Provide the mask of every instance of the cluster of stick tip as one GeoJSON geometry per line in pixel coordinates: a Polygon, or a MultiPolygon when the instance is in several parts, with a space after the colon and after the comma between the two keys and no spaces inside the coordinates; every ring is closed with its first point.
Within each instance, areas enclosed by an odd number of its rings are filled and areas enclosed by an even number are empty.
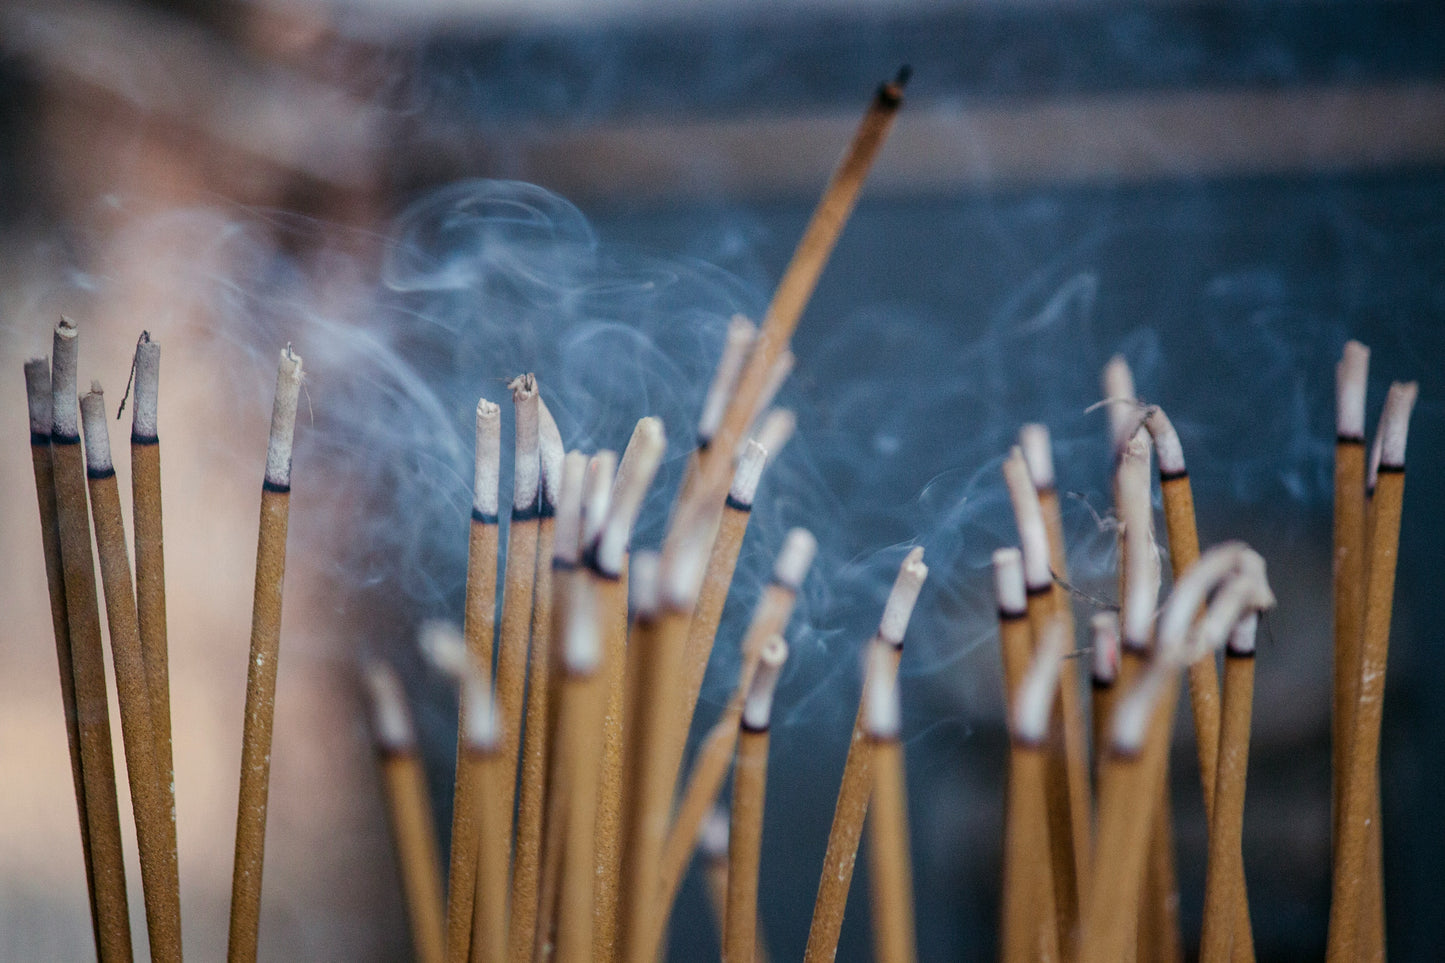
{"type": "MultiPolygon", "coordinates": [[[[1001,952],[1005,960],[1183,959],[1169,794],[1168,752],[1181,676],[1187,674],[1208,840],[1206,882],[1198,957],[1207,962],[1254,959],[1254,945],[1244,868],[1242,834],[1258,619],[1275,604],[1261,557],[1242,543],[1228,541],[1200,554],[1191,486],[1178,434],[1160,407],[1138,403],[1128,365],[1115,357],[1102,378],[1114,449],[1120,607],[1092,617],[1092,735],[1086,734],[1073,651],[1074,625],[1060,512],[1047,429],[1029,424],[1002,468],[1018,525],[1020,547],[998,549],[993,563],[1011,741],[1007,802],[1001,952]],[[1161,554],[1155,538],[1150,473],[1151,451],[1157,458],[1173,587],[1160,606],[1161,554]]],[[[1331,962],[1384,956],[1378,775],[1378,747],[1408,424],[1416,394],[1414,382],[1391,385],[1367,470],[1364,443],[1367,349],[1349,341],[1338,369],[1335,547],[1334,880],[1328,951],[1331,962]]]]}

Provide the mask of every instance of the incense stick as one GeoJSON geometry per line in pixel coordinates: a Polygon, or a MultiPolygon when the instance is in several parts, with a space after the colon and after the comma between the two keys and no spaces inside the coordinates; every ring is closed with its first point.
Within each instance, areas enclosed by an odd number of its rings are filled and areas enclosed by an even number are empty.
{"type": "Polygon", "coordinates": [[[178,862],[175,793],[168,657],[158,407],[160,345],[143,332],[134,357],[134,381],[135,403],[130,444],[134,527],[135,591],[140,644],[150,693],[152,727],[156,738],[156,761],[167,797],[166,854],[171,865],[166,876],[178,880],[178,862]]]}
{"type": "Polygon", "coordinates": [[[130,960],[132,952],[116,787],[94,559],[91,546],[87,485],[81,447],[77,382],[78,331],[71,322],[63,317],[55,329],[53,345],[51,451],[54,474],[57,528],[63,570],[87,816],[95,890],[95,910],[101,960],[130,960]]]}
{"type": "Polygon", "coordinates": [[[81,400],[89,493],[116,681],[126,765],[139,851],[150,953],[157,960],[179,961],[182,957],[179,888],[171,839],[172,819],[167,774],[157,758],[157,737],[153,722],[151,694],[140,637],[118,486],[110,451],[104,397],[97,382],[81,400]]]}
{"type": "MultiPolygon", "coordinates": [[[[710,811],[698,835],[698,848],[704,868],[704,878],[709,904],[712,910],[720,944],[724,937],[727,893],[729,833],[730,816],[727,810],[719,806],[710,811]]],[[[770,958],[761,919],[757,923],[757,935],[754,954],[755,963],[769,963],[770,958]]]]}
{"type": "Polygon", "coordinates": [[[734,770],[734,778],[729,835],[727,900],[722,955],[723,963],[753,963],[757,942],[757,894],[762,845],[763,815],[768,759],[770,718],[774,694],[780,672],[787,655],[787,647],[781,636],[773,636],[763,647],[742,711],[734,770]]]}
{"type": "Polygon", "coordinates": [[[735,391],[744,363],[757,335],[757,326],[740,314],[731,318],[726,334],[722,353],[705,397],[699,418],[697,443],[700,450],[708,447],[721,422],[727,405],[735,391]]]}
{"type": "MultiPolygon", "coordinates": [[[[862,728],[864,704],[860,699],[838,794],[805,953],[807,963],[828,963],[835,958],[847,898],[871,791],[872,779],[869,746],[862,728]]],[[[874,641],[889,646],[895,671],[902,652],[903,638],[915,604],[928,572],[921,547],[914,547],[905,558],[887,601],[874,641]]]]}
{"type": "Polygon", "coordinates": [[[865,694],[864,729],[872,744],[870,753],[873,772],[872,814],[869,820],[870,890],[875,951],[874,959],[880,963],[909,963],[917,959],[903,752],[900,740],[901,716],[896,668],[889,652],[878,644],[870,651],[869,690],[865,694]]]}
{"type": "Polygon", "coordinates": [[[444,958],[445,928],[440,865],[422,765],[416,741],[416,736],[399,679],[390,668],[376,663],[367,669],[365,677],[372,704],[375,740],[416,959],[421,963],[440,963],[444,958]]]}
{"type": "Polygon", "coordinates": [[[238,808],[228,952],[230,963],[254,962],[257,951],[277,665],[279,650],[294,431],[302,374],[302,359],[287,347],[281,351],[262,491],[238,808]]]}
{"type": "Polygon", "coordinates": [[[1359,673],[1353,725],[1346,753],[1347,766],[1340,815],[1340,840],[1335,859],[1327,959],[1332,963],[1359,958],[1371,949],[1360,942],[1371,821],[1377,821],[1378,754],[1405,473],[1405,453],[1410,417],[1418,390],[1415,383],[1392,383],[1377,434],[1380,455],[1369,509],[1365,599],[1359,673]]]}
{"type": "Polygon", "coordinates": [[[52,399],[50,364],[46,357],[28,360],[24,365],[31,436],[30,441],[40,520],[41,537],[56,649],[62,703],[78,818],[89,905],[97,954],[102,953],[96,902],[96,894],[86,802],[74,673],[56,503],[55,471],[51,453],[52,399]]]}
{"type": "Polygon", "coordinates": [[[1092,743],[1095,748],[1095,774],[1097,779],[1107,741],[1108,724],[1113,713],[1120,667],[1120,622],[1115,612],[1098,612],[1090,621],[1092,654],[1091,660],[1092,724],[1092,743]]]}
{"type": "Polygon", "coordinates": [[[1003,683],[1006,712],[1012,712],[1014,696],[1032,657],[1032,638],[1028,623],[1026,593],[1021,552],[1018,548],[1007,547],[996,550],[992,556],[992,563],[995,597],[998,615],[1003,683]]]}
{"type": "MultiPolygon", "coordinates": [[[[500,485],[500,406],[481,398],[476,409],[476,440],[473,495],[470,521],[463,632],[466,647],[485,685],[491,676],[496,596],[500,485]]],[[[474,782],[476,767],[468,764],[466,744],[459,738],[456,761],[448,877],[446,917],[446,947],[448,963],[465,963],[469,959],[478,858],[478,789],[474,782]]],[[[466,700],[458,700],[458,733],[464,733],[468,727],[466,700]]]]}

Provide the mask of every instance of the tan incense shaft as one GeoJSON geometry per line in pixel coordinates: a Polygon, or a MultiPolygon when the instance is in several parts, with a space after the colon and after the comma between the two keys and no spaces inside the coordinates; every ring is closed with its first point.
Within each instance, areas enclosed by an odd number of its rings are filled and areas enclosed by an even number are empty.
{"type": "MultiPolygon", "coordinates": [[[[865,702],[861,700],[853,728],[824,859],[805,955],[806,963],[829,963],[835,958],[843,917],[872,786],[869,746],[863,728],[865,702]]],[[[914,548],[906,557],[885,607],[879,629],[869,646],[884,645],[889,648],[893,672],[901,658],[904,633],[927,572],[921,548],[914,548]]],[[[869,672],[884,662],[869,659],[869,672]]],[[[865,679],[864,692],[866,697],[869,682],[865,679]]]]}
{"type": "Polygon", "coordinates": [[[95,893],[95,913],[102,961],[130,960],[132,955],[130,930],[98,600],[90,532],[87,485],[81,444],[76,375],[77,329],[63,318],[55,330],[53,359],[51,451],[54,471],[56,518],[64,580],[81,757],[95,893]]]}
{"type": "Polygon", "coordinates": [[[157,757],[157,739],[153,719],[150,685],[140,638],[118,484],[112,462],[103,394],[96,383],[81,401],[89,493],[116,681],[128,780],[136,829],[151,958],[175,962],[182,960],[179,888],[172,838],[171,796],[167,789],[169,774],[157,757]]]}
{"type": "Polygon", "coordinates": [[[1369,510],[1365,601],[1355,713],[1346,754],[1347,765],[1340,810],[1339,843],[1335,857],[1327,958],[1332,963],[1367,958],[1375,949],[1366,945],[1363,930],[1372,822],[1378,822],[1378,784],[1379,744],[1405,473],[1405,451],[1409,420],[1417,392],[1415,383],[1396,383],[1391,387],[1379,430],[1381,453],[1369,510]]]}
{"type": "Polygon", "coordinates": [[[416,960],[420,963],[440,963],[444,958],[445,926],[440,861],[424,773],[414,731],[399,680],[389,668],[373,664],[366,673],[373,706],[376,747],[416,960]]]}
{"type": "Polygon", "coordinates": [[[50,365],[46,358],[28,360],[24,366],[30,421],[32,465],[36,484],[42,544],[56,649],[61,693],[88,895],[97,954],[101,953],[100,936],[96,912],[95,889],[76,703],[76,694],[56,506],[55,475],[51,452],[52,396],[50,365]]]}
{"type": "MultiPolygon", "coordinates": [[[[703,865],[704,879],[709,905],[712,910],[719,940],[723,939],[725,924],[727,892],[729,832],[730,817],[726,809],[719,807],[710,812],[698,837],[698,847],[703,865]]],[[[761,919],[757,924],[757,936],[754,959],[756,963],[771,963],[761,919]]]]}
{"type": "Polygon", "coordinates": [[[257,953],[277,667],[279,651],[294,428],[302,374],[302,360],[287,347],[281,353],[261,503],[242,752],[228,952],[231,963],[255,961],[257,953]]]}
{"type": "Polygon", "coordinates": [[[912,963],[917,959],[903,751],[900,741],[900,709],[896,669],[889,671],[893,661],[882,647],[875,646],[870,653],[875,665],[870,666],[871,690],[865,696],[867,702],[864,721],[866,736],[870,741],[873,785],[868,844],[874,951],[877,963],[912,963]]]}
{"type": "Polygon", "coordinates": [[[538,397],[539,435],[540,501],[527,692],[523,738],[508,935],[510,960],[523,963],[530,959],[534,942],[540,874],[541,838],[544,813],[552,678],[552,580],[556,517],[565,453],[554,418],[538,397]]]}
{"type": "Polygon", "coordinates": [[[999,624],[1000,646],[1006,711],[1012,711],[1014,696],[1026,673],[1032,656],[1032,634],[1029,626],[1021,554],[1017,548],[998,549],[992,554],[995,594],[999,624]]]}
{"type": "Polygon", "coordinates": [[[1102,765],[1104,752],[1108,742],[1108,725],[1113,713],[1117,695],[1120,664],[1120,626],[1117,614],[1112,612],[1100,612],[1091,619],[1092,648],[1091,687],[1092,744],[1095,748],[1094,768],[1096,780],[1102,765]]]}

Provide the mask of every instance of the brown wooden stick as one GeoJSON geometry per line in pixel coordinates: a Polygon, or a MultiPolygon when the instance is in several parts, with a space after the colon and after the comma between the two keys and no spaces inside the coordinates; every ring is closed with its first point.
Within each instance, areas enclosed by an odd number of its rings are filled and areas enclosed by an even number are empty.
{"type": "MultiPolygon", "coordinates": [[[[500,459],[500,406],[481,398],[476,408],[476,445],[472,509],[470,519],[463,631],[465,644],[485,686],[490,684],[493,653],[498,551],[500,459]]],[[[448,963],[465,963],[469,959],[473,922],[473,899],[477,887],[479,802],[476,780],[479,767],[469,755],[464,739],[459,738],[457,747],[446,908],[446,948],[448,963]]],[[[467,732],[466,702],[459,702],[458,734],[467,732]]]]}
{"type": "Polygon", "coordinates": [[[753,963],[757,944],[757,895],[762,846],[763,819],[768,757],[771,708],[778,677],[787,655],[787,647],[779,635],[764,645],[742,712],[735,762],[729,840],[727,897],[722,957],[725,963],[753,963]]]}
{"type": "Polygon", "coordinates": [[[281,353],[261,502],[237,823],[228,952],[229,963],[252,963],[257,953],[277,667],[279,651],[294,428],[302,374],[302,361],[288,346],[281,353]]]}
{"type": "Polygon", "coordinates": [[[870,653],[874,663],[869,669],[871,688],[866,695],[865,732],[872,744],[870,753],[873,773],[872,812],[869,821],[869,867],[875,958],[880,963],[911,963],[917,959],[911,867],[903,752],[899,737],[901,722],[896,670],[889,672],[893,661],[886,651],[876,645],[870,653]]]}
{"type": "Polygon", "coordinates": [[[182,960],[179,887],[174,856],[168,775],[157,757],[158,742],[153,720],[150,685],[140,638],[119,491],[110,451],[104,397],[97,382],[81,401],[90,500],[115,673],[127,772],[137,836],[150,951],[156,960],[182,960]]]}
{"type": "Polygon", "coordinates": [[[54,471],[57,528],[63,570],[86,807],[96,897],[95,906],[101,961],[131,960],[132,952],[100,620],[88,511],[88,494],[81,446],[76,376],[77,328],[64,317],[55,330],[53,354],[51,454],[54,471]]]}
{"type": "MultiPolygon", "coordinates": [[[[806,963],[830,963],[835,957],[843,918],[872,785],[869,746],[862,729],[864,704],[860,699],[836,803],[805,953],[806,963]]],[[[870,645],[885,645],[890,648],[895,670],[902,653],[903,637],[915,603],[928,571],[922,560],[922,549],[915,547],[905,558],[886,604],[880,627],[870,645]]]]}
{"type": "Polygon", "coordinates": [[[1361,941],[1371,821],[1377,818],[1379,744],[1404,484],[1404,456],[1410,416],[1418,389],[1414,383],[1392,384],[1379,430],[1380,460],[1366,528],[1369,533],[1366,588],[1360,666],[1354,722],[1346,755],[1347,765],[1340,816],[1340,843],[1336,853],[1327,953],[1330,963],[1365,958],[1372,950],[1361,941]]]}
{"type": "MultiPolygon", "coordinates": [[[[709,814],[698,837],[698,847],[704,871],[704,881],[720,944],[724,937],[727,898],[729,831],[730,818],[727,810],[717,806],[709,814]]],[[[769,963],[770,959],[761,919],[757,922],[757,937],[754,957],[755,963],[769,963]]]]}
{"type": "Polygon", "coordinates": [[[50,365],[46,357],[28,360],[24,366],[30,422],[32,463],[36,486],[43,553],[56,647],[62,703],[78,818],[87,889],[97,954],[101,953],[101,947],[82,761],[75,686],[56,504],[55,472],[51,452],[52,395],[50,365]]]}
{"type": "Polygon", "coordinates": [[[1026,590],[1023,573],[1021,552],[1016,548],[1009,547],[996,550],[992,557],[995,593],[999,625],[1001,659],[1003,670],[1003,690],[1006,712],[1012,712],[1014,696],[1026,673],[1032,656],[1033,643],[1028,621],[1026,590]]]}
{"type": "Polygon", "coordinates": [[[136,349],[134,368],[135,403],[131,439],[131,461],[135,559],[135,588],[139,635],[151,699],[151,718],[156,740],[156,758],[167,798],[166,854],[171,865],[166,874],[178,882],[178,854],[167,635],[160,456],[158,436],[158,397],[160,345],[143,332],[136,349]]]}
{"type": "Polygon", "coordinates": [[[1119,689],[1118,683],[1120,667],[1120,626],[1117,614],[1113,612],[1098,612],[1091,618],[1092,654],[1091,664],[1092,724],[1092,744],[1095,748],[1095,777],[1101,770],[1104,751],[1108,741],[1108,726],[1119,689]]]}
{"type": "Polygon", "coordinates": [[[381,665],[371,665],[365,675],[373,707],[376,748],[416,959],[421,963],[440,963],[444,960],[445,927],[440,862],[422,764],[416,742],[416,736],[399,679],[391,669],[381,665]]]}
{"type": "Polygon", "coordinates": [[[1237,925],[1235,910],[1243,885],[1242,832],[1254,679],[1254,636],[1258,618],[1255,614],[1236,627],[1226,651],[1223,712],[1220,736],[1219,767],[1210,833],[1200,958],[1205,963],[1223,963],[1230,958],[1237,925]]]}

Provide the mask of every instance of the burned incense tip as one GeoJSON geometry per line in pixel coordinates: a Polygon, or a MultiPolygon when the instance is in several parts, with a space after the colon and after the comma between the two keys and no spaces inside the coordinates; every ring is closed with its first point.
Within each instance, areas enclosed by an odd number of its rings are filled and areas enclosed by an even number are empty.
{"type": "Polygon", "coordinates": [[[730,819],[728,811],[720,806],[714,806],[708,813],[699,831],[698,838],[698,848],[705,859],[723,861],[727,859],[730,831],[730,819]]]}
{"type": "Polygon", "coordinates": [[[1105,366],[1102,379],[1112,442],[1116,452],[1120,451],[1132,436],[1137,425],[1137,408],[1136,391],[1133,376],[1126,359],[1121,355],[1115,355],[1105,366]]]}
{"type": "Polygon", "coordinates": [[[1341,358],[1336,367],[1337,435],[1340,440],[1363,441],[1365,436],[1366,402],[1370,349],[1360,342],[1351,339],[1344,346],[1341,358]]]}
{"type": "Polygon", "coordinates": [[[1177,478],[1185,475],[1187,470],[1181,443],[1174,427],[1163,409],[1157,406],[1150,406],[1144,424],[1152,440],[1161,478],[1166,479],[1177,478]]]}
{"type": "Polygon", "coordinates": [[[619,576],[632,531],[644,499],[660,465],[665,448],[665,438],[661,421],[655,417],[645,417],[638,422],[617,471],[608,506],[606,520],[597,546],[596,565],[602,573],[610,577],[619,576]]]}
{"type": "Polygon", "coordinates": [[[587,465],[583,489],[580,542],[583,556],[595,551],[607,518],[617,465],[617,454],[604,448],[593,455],[587,465]]]}
{"type": "Polygon", "coordinates": [[[1031,423],[1023,426],[1020,431],[1019,442],[1034,487],[1040,492],[1052,490],[1056,484],[1049,431],[1045,425],[1037,423],[1031,423]]]}
{"type": "Polygon", "coordinates": [[[1112,685],[1117,679],[1120,657],[1120,626],[1117,614],[1112,612],[1098,612],[1091,619],[1092,661],[1092,678],[1097,684],[1112,685]]]}
{"type": "Polygon", "coordinates": [[[663,603],[680,612],[692,612],[700,590],[711,548],[714,529],[709,516],[697,514],[688,517],[678,516],[672,524],[683,526],[675,552],[664,558],[663,573],[663,603]]]}
{"type": "Polygon", "coordinates": [[[774,635],[765,641],[760,651],[758,665],[751,681],[743,708],[742,721],[744,727],[756,731],[762,731],[769,727],[774,694],[781,671],[788,654],[788,646],[781,635],[774,635]]]}
{"type": "Polygon", "coordinates": [[[103,393],[98,382],[93,382],[91,389],[79,400],[82,414],[87,472],[91,478],[103,478],[114,474],[113,464],[109,440],[103,393]]]}
{"type": "Polygon", "coordinates": [[[41,357],[26,361],[24,367],[30,428],[33,443],[47,442],[52,428],[52,411],[53,403],[49,359],[41,357]]]}
{"type": "Polygon", "coordinates": [[[134,391],[135,401],[133,411],[132,440],[141,443],[153,441],[158,438],[158,392],[161,345],[144,333],[137,345],[134,358],[134,391]]]}
{"type": "Polygon", "coordinates": [[[735,315],[730,321],[721,357],[704,401],[698,425],[698,447],[706,447],[711,441],[721,423],[725,411],[734,393],[748,353],[757,335],[757,327],[743,315],[735,315]]]}
{"type": "Polygon", "coordinates": [[[768,451],[759,441],[748,440],[734,473],[734,477],[728,495],[728,503],[733,507],[743,511],[751,508],[762,473],[768,458],[768,451]]]}
{"type": "Polygon", "coordinates": [[[416,745],[415,733],[407,707],[403,687],[394,670],[382,663],[372,663],[365,669],[365,681],[370,698],[374,731],[377,745],[382,751],[399,753],[415,751],[416,745]]]}
{"type": "Polygon", "coordinates": [[[1027,608],[1026,589],[1023,573],[1022,554],[1018,548],[1006,547],[995,550],[992,555],[992,564],[996,602],[1000,614],[1005,617],[1016,618],[1024,616],[1027,608]]]}
{"type": "Polygon", "coordinates": [[[473,516],[479,521],[496,523],[499,516],[500,461],[501,453],[501,406],[481,398],[476,409],[476,445],[473,500],[473,516]]]}
{"type": "Polygon", "coordinates": [[[78,383],[77,366],[78,342],[78,330],[68,318],[62,317],[54,332],[52,355],[51,384],[52,390],[52,422],[50,429],[52,435],[57,441],[70,442],[79,441],[78,383]]]}
{"type": "Polygon", "coordinates": [[[796,415],[792,410],[785,408],[772,408],[767,411],[760,421],[751,438],[766,450],[766,462],[771,463],[791,439],[796,429],[797,420],[796,415]]]}
{"type": "Polygon", "coordinates": [[[904,64],[898,70],[893,79],[880,85],[876,96],[880,104],[891,109],[896,109],[901,104],[904,91],[912,75],[912,69],[910,65],[904,64]]]}
{"type": "Polygon", "coordinates": [[[1227,644],[1227,650],[1230,654],[1241,657],[1251,657],[1255,652],[1257,630],[1260,617],[1258,612],[1249,612],[1236,623],[1232,629],[1227,644]]]}
{"type": "Polygon", "coordinates": [[[460,631],[444,620],[434,619],[423,623],[418,632],[418,647],[429,662],[438,670],[452,677],[458,677],[465,672],[470,662],[464,638],[460,631]]]}
{"type": "Polygon", "coordinates": [[[540,474],[538,396],[535,376],[529,373],[514,378],[508,385],[513,397],[516,419],[513,509],[514,516],[526,517],[537,510],[540,474]]]}
{"type": "Polygon", "coordinates": [[[874,644],[868,647],[863,713],[863,728],[868,735],[876,739],[896,739],[901,729],[901,710],[896,666],[888,648],[882,645],[874,644]]]}
{"type": "Polygon", "coordinates": [[[885,605],[878,632],[879,638],[895,648],[901,647],[916,602],[928,573],[928,568],[923,561],[923,547],[915,546],[905,557],[885,605]]]}
{"type": "Polygon", "coordinates": [[[1014,736],[1030,744],[1043,742],[1048,733],[1050,712],[1053,704],[1063,661],[1068,647],[1067,630],[1062,620],[1057,617],[1049,621],[1036,647],[1034,658],[1016,696],[1016,705],[1014,715],[1014,736]]]}
{"type": "Polygon", "coordinates": [[[639,551],[632,554],[629,563],[629,588],[633,612],[636,619],[643,621],[651,621],[659,615],[661,603],[660,556],[656,551],[639,551]]]}
{"type": "Polygon", "coordinates": [[[562,644],[563,667],[570,673],[580,676],[592,675],[599,668],[602,656],[596,599],[593,591],[584,581],[579,591],[575,592],[568,603],[571,607],[562,644]]]}
{"type": "Polygon", "coordinates": [[[1394,382],[1390,387],[1383,410],[1378,432],[1382,440],[1379,464],[1383,470],[1400,470],[1404,468],[1410,418],[1418,395],[1418,384],[1414,382],[1394,382]]]}
{"type": "Polygon", "coordinates": [[[817,541],[810,531],[802,528],[793,528],[787,533],[783,547],[776,560],[773,573],[773,580],[779,585],[795,593],[799,592],[804,579],[816,555],[817,541]]]}
{"type": "Polygon", "coordinates": [[[1176,668],[1163,660],[1156,660],[1121,698],[1115,709],[1111,722],[1111,749],[1118,755],[1132,757],[1142,751],[1154,710],[1176,668]]]}
{"type": "Polygon", "coordinates": [[[1019,533],[1027,586],[1030,591],[1039,591],[1052,585],[1048,539],[1037,491],[1034,486],[1023,452],[1019,446],[1014,446],[1003,464],[1003,472],[1019,533]]]}
{"type": "Polygon", "coordinates": [[[1273,604],[1273,596],[1264,577],[1263,560],[1242,542],[1232,541],[1212,547],[1181,575],[1160,612],[1156,631],[1159,661],[1175,665],[1186,664],[1199,654],[1199,636],[1205,636],[1204,647],[1220,643],[1244,607],[1267,608],[1273,604]],[[1196,615],[1206,603],[1209,608],[1200,623],[1201,627],[1208,623],[1212,628],[1196,631],[1196,615]],[[1220,620],[1227,606],[1235,606],[1233,616],[1220,620]],[[1206,632],[1216,637],[1209,641],[1206,632]],[[1237,584],[1226,590],[1231,581],[1237,584]]]}
{"type": "Polygon", "coordinates": [[[278,491],[288,491],[290,487],[294,434],[303,369],[302,358],[294,353],[289,344],[280,352],[277,380],[268,448],[265,476],[265,486],[278,491]]]}
{"type": "Polygon", "coordinates": [[[463,727],[459,735],[464,745],[473,750],[485,752],[495,747],[499,741],[499,728],[491,692],[466,644],[461,631],[451,624],[441,620],[430,620],[422,625],[418,635],[419,648],[431,664],[451,679],[457,685],[462,708],[463,727]]]}
{"type": "Polygon", "coordinates": [[[583,495],[588,463],[587,455],[579,451],[572,451],[564,457],[554,533],[553,563],[567,566],[575,566],[580,562],[583,495]]]}
{"type": "Polygon", "coordinates": [[[1143,646],[1150,635],[1150,628],[1158,598],[1162,567],[1154,538],[1149,461],[1151,448],[1148,436],[1144,431],[1135,431],[1121,451],[1116,481],[1119,519],[1122,529],[1126,559],[1122,622],[1122,633],[1126,644],[1135,647],[1143,646]]]}
{"type": "Polygon", "coordinates": [[[546,516],[555,514],[559,501],[565,450],[559,429],[548,407],[539,395],[538,402],[539,428],[539,465],[542,503],[541,510],[546,516]]]}

